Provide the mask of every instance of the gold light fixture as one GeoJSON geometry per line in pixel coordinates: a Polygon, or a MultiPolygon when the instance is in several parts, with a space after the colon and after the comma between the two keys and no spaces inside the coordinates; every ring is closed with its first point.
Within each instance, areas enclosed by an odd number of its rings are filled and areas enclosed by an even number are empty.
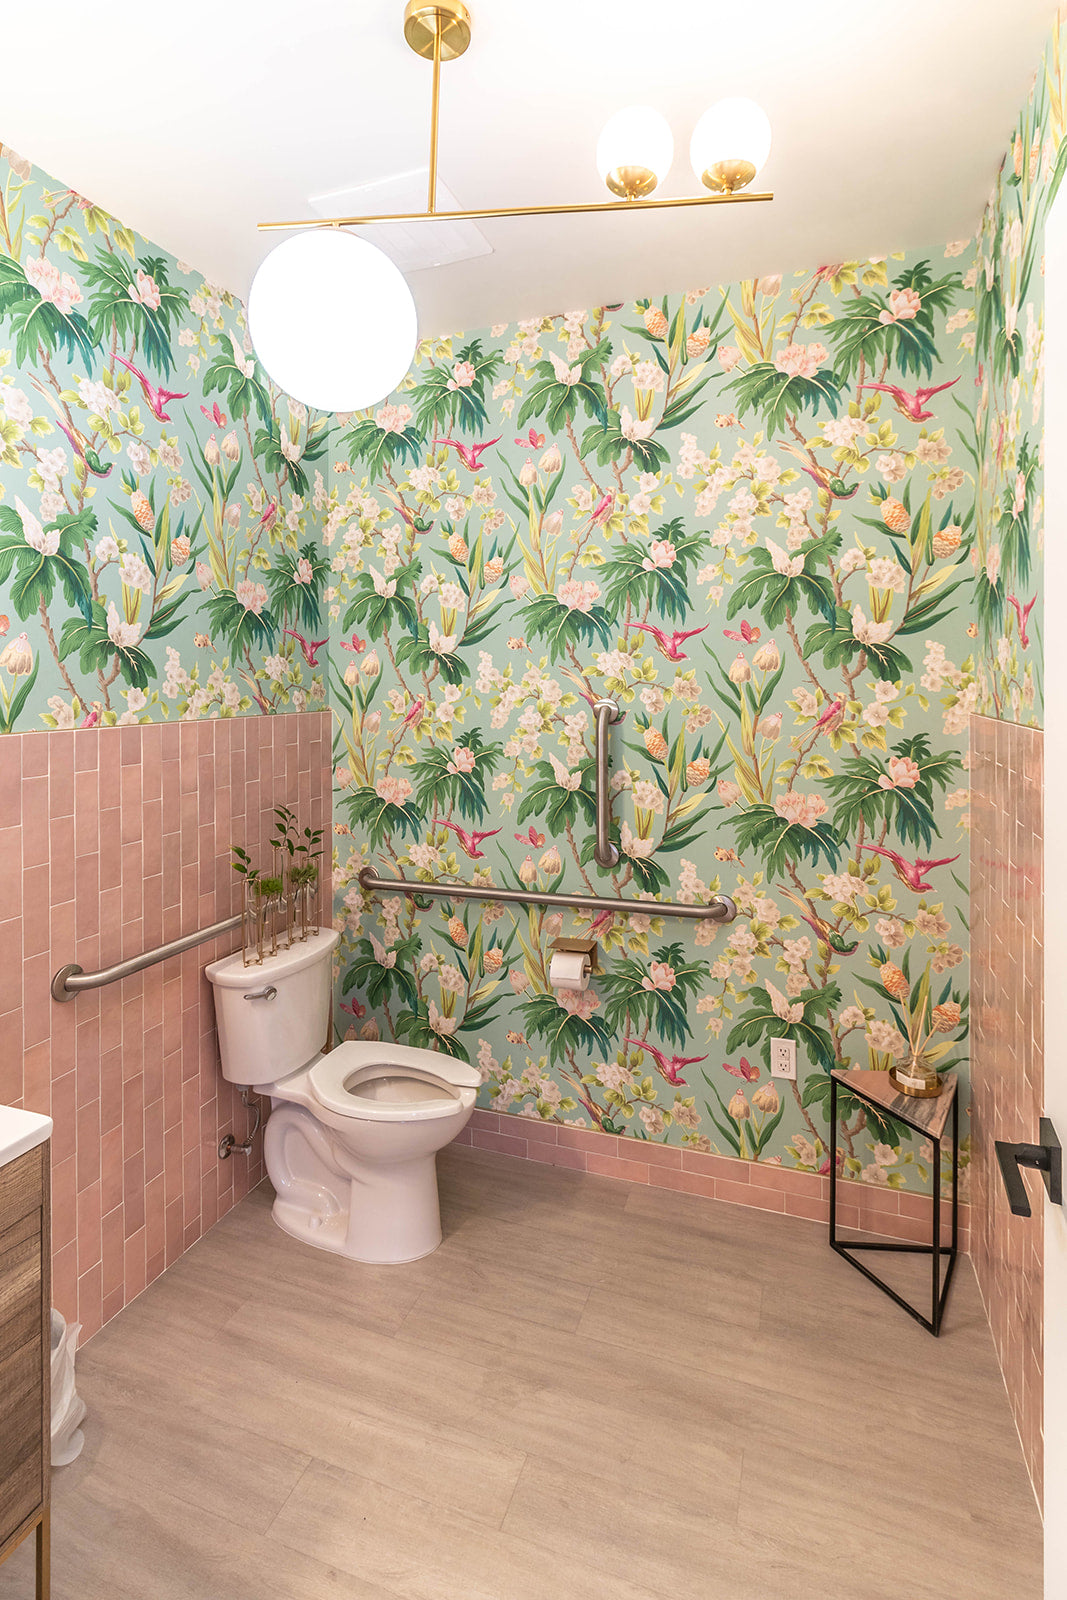
{"type": "Polygon", "coordinates": [[[433,64],[428,195],[426,211],[259,223],[260,231],[316,230],[395,222],[408,223],[424,220],[472,221],[533,216],[592,214],[639,210],[658,210],[772,200],[772,193],[747,190],[770,149],[770,128],[764,113],[749,100],[725,100],[705,114],[694,133],[690,156],[697,176],[711,193],[664,199],[647,198],[667,174],[673,153],[673,141],[665,117],[648,107],[628,108],[608,120],[598,144],[598,167],[609,190],[619,198],[613,201],[556,205],[517,206],[440,211],[436,208],[441,64],[464,55],[470,43],[473,22],[463,0],[408,0],[404,15],[404,36],[412,51],[433,64]]]}

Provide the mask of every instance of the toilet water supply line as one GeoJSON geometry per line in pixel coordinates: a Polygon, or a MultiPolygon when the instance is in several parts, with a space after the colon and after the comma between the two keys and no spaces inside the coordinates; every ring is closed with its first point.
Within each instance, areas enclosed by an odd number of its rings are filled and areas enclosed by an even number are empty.
{"type": "Polygon", "coordinates": [[[262,1123],[262,1101],[257,1099],[254,1103],[250,1097],[251,1089],[246,1085],[241,1091],[241,1099],[246,1108],[254,1112],[253,1124],[245,1141],[240,1144],[232,1132],[223,1136],[218,1145],[218,1159],[226,1159],[236,1151],[250,1155],[254,1139],[262,1123]]]}

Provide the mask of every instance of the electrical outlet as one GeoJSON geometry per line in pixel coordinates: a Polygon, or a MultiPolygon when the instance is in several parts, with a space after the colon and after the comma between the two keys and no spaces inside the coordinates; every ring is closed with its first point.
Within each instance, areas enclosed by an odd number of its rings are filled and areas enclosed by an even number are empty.
{"type": "Polygon", "coordinates": [[[771,1076],[796,1081],[797,1072],[795,1040],[787,1039],[773,1039],[771,1043],[771,1076]]]}

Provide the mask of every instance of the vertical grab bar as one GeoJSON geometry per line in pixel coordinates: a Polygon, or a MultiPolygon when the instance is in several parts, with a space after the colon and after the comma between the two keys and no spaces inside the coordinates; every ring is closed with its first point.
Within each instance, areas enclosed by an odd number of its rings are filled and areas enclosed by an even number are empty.
{"type": "Polygon", "coordinates": [[[610,804],[608,730],[611,725],[622,720],[625,714],[614,700],[602,699],[594,703],[595,727],[595,757],[596,791],[595,797],[596,837],[594,856],[597,864],[604,867],[615,866],[619,861],[619,851],[609,838],[610,804]]]}

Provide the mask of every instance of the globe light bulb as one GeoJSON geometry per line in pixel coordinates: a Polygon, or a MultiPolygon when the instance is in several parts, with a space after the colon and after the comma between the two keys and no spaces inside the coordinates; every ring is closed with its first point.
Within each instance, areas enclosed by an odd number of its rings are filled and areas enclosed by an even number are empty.
{"type": "Polygon", "coordinates": [[[750,99],[737,97],[722,100],[705,112],[694,129],[690,146],[690,158],[694,172],[707,188],[719,192],[735,192],[751,183],[768,158],[772,140],[770,123],[762,108],[750,99]]]}
{"type": "Polygon", "coordinates": [[[309,406],[330,412],[363,410],[381,400],[395,388],[411,367],[417,340],[417,315],[411,292],[401,272],[384,252],[360,237],[338,230],[310,230],[290,236],[267,255],[255,274],[248,297],[248,325],[255,351],[266,372],[283,391],[309,406]]]}
{"type": "Polygon", "coordinates": [[[641,198],[651,193],[670,170],[673,158],[673,135],[665,117],[650,106],[628,107],[614,114],[603,127],[597,144],[596,161],[599,174],[612,193],[629,200],[641,198]]]}

